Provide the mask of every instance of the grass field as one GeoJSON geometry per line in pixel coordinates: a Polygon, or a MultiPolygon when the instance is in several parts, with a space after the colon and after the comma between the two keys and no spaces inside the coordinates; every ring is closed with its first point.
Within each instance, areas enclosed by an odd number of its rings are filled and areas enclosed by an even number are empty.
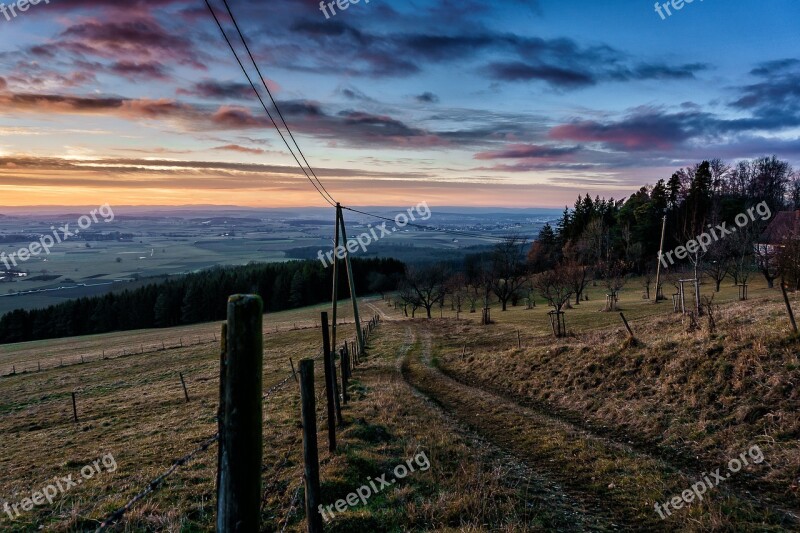
{"type": "MultiPolygon", "coordinates": [[[[327,523],[328,531],[675,531],[785,531],[800,528],[797,485],[800,474],[800,401],[795,385],[800,379],[800,362],[779,291],[753,283],[750,302],[737,302],[735,287],[722,287],[717,333],[687,331],[687,320],[672,313],[672,303],[654,304],[641,298],[641,290],[631,281],[619,301],[638,339],[628,343],[618,313],[600,312],[605,300],[601,287],[589,288],[590,300],[567,312],[568,339],[552,339],[544,305],[493,310],[491,326],[479,326],[480,313],[461,313],[458,321],[448,305],[432,319],[406,319],[394,305],[378,298],[362,300],[361,316],[381,315],[383,320],[369,341],[368,361],[357,368],[337,454],[329,454],[320,430],[323,503],[330,504],[392,468],[424,452],[431,468],[418,471],[327,523]],[[699,501],[661,521],[653,509],[757,443],[766,461],[746,467],[699,501]]],[[[216,431],[219,323],[0,346],[0,367],[28,371],[0,379],[0,430],[2,442],[0,501],[17,503],[58,476],[76,475],[82,467],[110,452],[118,466],[13,519],[0,512],[0,528],[10,531],[82,531],[94,529],[99,522],[216,431]],[[169,349],[116,357],[118,352],[162,344],[169,349]],[[71,392],[76,391],[79,422],[72,422],[71,392]],[[186,377],[191,402],[184,400],[178,372],[186,377]],[[105,348],[115,359],[96,358],[105,348]]],[[[291,379],[264,403],[263,531],[304,531],[301,444],[297,387],[291,379]]],[[[215,508],[216,444],[167,479],[162,488],[137,503],[114,528],[120,531],[213,531],[215,508]]],[[[319,312],[327,307],[319,306],[265,316],[264,388],[281,383],[291,370],[288,362],[320,353],[319,312]]],[[[340,336],[354,337],[351,324],[340,329],[340,336]]],[[[317,365],[318,398],[321,393],[321,366],[317,365]]],[[[343,301],[342,320],[353,321],[343,301]]]]}

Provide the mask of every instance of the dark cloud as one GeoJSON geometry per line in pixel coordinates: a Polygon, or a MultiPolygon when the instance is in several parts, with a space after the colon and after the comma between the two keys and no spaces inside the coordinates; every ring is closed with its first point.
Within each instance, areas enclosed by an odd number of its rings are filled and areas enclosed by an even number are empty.
{"type": "Polygon", "coordinates": [[[556,159],[573,154],[580,150],[580,147],[574,146],[565,147],[534,145],[518,145],[495,151],[477,153],[474,158],[480,160],[507,159],[556,159]]]}
{"type": "Polygon", "coordinates": [[[435,103],[440,103],[440,98],[436,94],[429,92],[424,92],[424,93],[417,95],[414,97],[417,102],[422,103],[428,104],[435,103]]]}
{"type": "Polygon", "coordinates": [[[791,127],[800,125],[800,60],[781,60],[762,64],[751,72],[761,79],[761,81],[738,88],[739,97],[730,104],[735,109],[749,111],[767,127],[791,127]]]}
{"type": "Polygon", "coordinates": [[[608,148],[624,151],[651,151],[656,150],[665,151],[674,149],[692,138],[703,135],[720,133],[720,122],[709,115],[697,112],[666,113],[652,109],[641,109],[621,119],[603,122],[592,120],[576,121],[554,127],[549,135],[552,140],[565,141],[599,143],[608,148]]]}
{"type": "Polygon", "coordinates": [[[131,61],[121,61],[110,64],[108,71],[120,76],[133,80],[139,79],[150,80],[164,80],[168,79],[167,70],[161,63],[154,61],[139,63],[131,61]]]}
{"type": "Polygon", "coordinates": [[[596,79],[592,73],[547,65],[530,65],[518,61],[516,62],[494,63],[489,65],[487,69],[490,76],[495,80],[515,82],[520,81],[542,81],[561,88],[577,88],[596,84],[596,79]]]}
{"type": "Polygon", "coordinates": [[[751,74],[758,76],[769,76],[791,68],[800,66],[800,59],[788,58],[787,59],[775,60],[764,62],[759,65],[755,68],[751,70],[751,74]]]}
{"type": "Polygon", "coordinates": [[[203,98],[224,100],[229,99],[240,100],[253,98],[253,91],[251,86],[247,83],[243,83],[228,81],[206,80],[196,83],[188,89],[179,89],[177,93],[183,95],[199,96],[203,98]]]}

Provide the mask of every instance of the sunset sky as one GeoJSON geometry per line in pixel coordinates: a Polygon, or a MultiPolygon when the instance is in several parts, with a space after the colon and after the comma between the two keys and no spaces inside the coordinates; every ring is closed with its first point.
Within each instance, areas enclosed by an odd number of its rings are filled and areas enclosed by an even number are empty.
{"type": "MultiPolygon", "coordinates": [[[[326,20],[317,0],[229,0],[284,114],[307,157],[332,195],[345,205],[458,205],[559,208],[584,192],[620,198],[682,166],[717,156],[729,161],[773,154],[800,166],[800,5],[796,0],[697,0],[662,21],[651,0],[598,1],[594,0],[363,0],[326,20]]],[[[301,174],[263,112],[202,0],[45,0],[8,21],[0,14],[0,206],[41,205],[164,205],[207,204],[279,207],[327,205],[301,174]]],[[[235,35],[228,19],[223,19],[231,37],[235,35]]],[[[213,1],[222,16],[221,0],[213,1]]]]}

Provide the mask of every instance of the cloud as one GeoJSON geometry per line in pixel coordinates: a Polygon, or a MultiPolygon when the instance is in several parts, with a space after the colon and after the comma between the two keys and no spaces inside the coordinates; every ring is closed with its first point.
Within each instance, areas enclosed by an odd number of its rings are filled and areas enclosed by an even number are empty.
{"type": "Polygon", "coordinates": [[[234,144],[230,144],[228,145],[220,146],[213,148],[213,150],[222,151],[230,151],[243,153],[260,155],[266,153],[264,149],[246,147],[234,144]]]}
{"type": "Polygon", "coordinates": [[[252,87],[247,83],[243,83],[228,81],[220,81],[207,79],[194,84],[188,89],[178,89],[177,94],[184,95],[198,96],[203,98],[224,100],[229,99],[239,100],[246,99],[251,99],[254,97],[252,87]]]}
{"type": "Polygon", "coordinates": [[[440,99],[436,94],[429,92],[424,92],[424,93],[417,95],[414,97],[417,102],[422,103],[428,104],[435,103],[439,103],[440,99]]]}
{"type": "Polygon", "coordinates": [[[573,154],[578,151],[581,147],[574,146],[566,147],[534,145],[515,145],[508,148],[496,151],[482,152],[475,155],[474,158],[480,160],[507,159],[546,159],[550,160],[573,154]]]}
{"type": "Polygon", "coordinates": [[[551,139],[560,141],[591,142],[599,143],[609,148],[624,151],[667,150],[673,149],[695,136],[719,132],[712,129],[717,122],[709,115],[692,111],[669,114],[655,109],[643,108],[635,111],[622,119],[602,122],[594,120],[575,121],[557,126],[551,129],[549,135],[551,139]]]}
{"type": "Polygon", "coordinates": [[[136,62],[172,62],[204,70],[207,66],[201,61],[202,53],[195,48],[191,39],[184,34],[168,30],[156,21],[148,18],[131,18],[123,16],[121,20],[107,21],[91,20],[72,25],[62,31],[57,41],[51,44],[54,48],[71,53],[79,57],[91,56],[119,61],[136,62]]]}
{"type": "Polygon", "coordinates": [[[139,79],[148,80],[165,80],[169,78],[167,74],[166,69],[161,63],[155,61],[151,61],[139,63],[131,61],[119,61],[110,65],[108,71],[123,77],[133,80],[139,79]]]}
{"type": "Polygon", "coordinates": [[[530,65],[516,60],[516,62],[493,63],[488,66],[488,73],[494,79],[504,81],[542,81],[561,88],[575,88],[593,85],[598,81],[590,72],[583,72],[555,66],[543,65],[530,65]]]}
{"type": "Polygon", "coordinates": [[[767,77],[776,74],[794,67],[800,66],[800,59],[792,58],[786,58],[788,59],[775,60],[764,62],[758,65],[758,66],[751,70],[751,74],[757,76],[762,76],[767,77]]]}
{"type": "Polygon", "coordinates": [[[755,117],[775,126],[791,127],[800,125],[800,60],[789,59],[763,63],[750,72],[762,80],[758,82],[737,88],[739,97],[730,104],[734,109],[751,111],[755,117]]]}

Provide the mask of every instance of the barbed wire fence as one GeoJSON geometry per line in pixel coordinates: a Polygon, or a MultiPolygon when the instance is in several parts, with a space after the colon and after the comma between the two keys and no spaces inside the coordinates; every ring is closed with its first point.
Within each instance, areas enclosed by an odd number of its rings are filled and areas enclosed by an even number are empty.
{"type": "MultiPolygon", "coordinates": [[[[219,441],[219,432],[215,432],[212,436],[204,440],[195,448],[185,455],[173,461],[169,468],[146,484],[142,490],[131,498],[122,506],[109,513],[96,529],[96,533],[104,531],[118,522],[139,502],[164,486],[166,480],[180,469],[202,454],[219,441]]],[[[278,522],[283,524],[281,531],[285,531],[296,511],[300,493],[303,487],[302,473],[295,489],[287,512],[284,518],[278,522]]],[[[295,379],[297,373],[293,370],[277,383],[269,388],[263,393],[262,400],[266,400],[283,389],[295,379]]],[[[296,446],[292,445],[284,456],[282,464],[272,468],[276,470],[288,463],[292,453],[296,450],[296,446]]],[[[317,360],[324,358],[323,349],[312,359],[317,360]]],[[[262,503],[266,501],[267,493],[265,492],[262,503]]],[[[314,329],[319,329],[322,325],[316,325],[314,329]]],[[[324,419],[325,415],[321,414],[320,420],[324,419]]],[[[267,468],[262,468],[262,473],[267,471],[267,468]]],[[[346,346],[351,340],[345,340],[346,346]]],[[[346,321],[338,324],[346,324],[346,321]]],[[[212,342],[218,342],[215,338],[212,342]]]]}

